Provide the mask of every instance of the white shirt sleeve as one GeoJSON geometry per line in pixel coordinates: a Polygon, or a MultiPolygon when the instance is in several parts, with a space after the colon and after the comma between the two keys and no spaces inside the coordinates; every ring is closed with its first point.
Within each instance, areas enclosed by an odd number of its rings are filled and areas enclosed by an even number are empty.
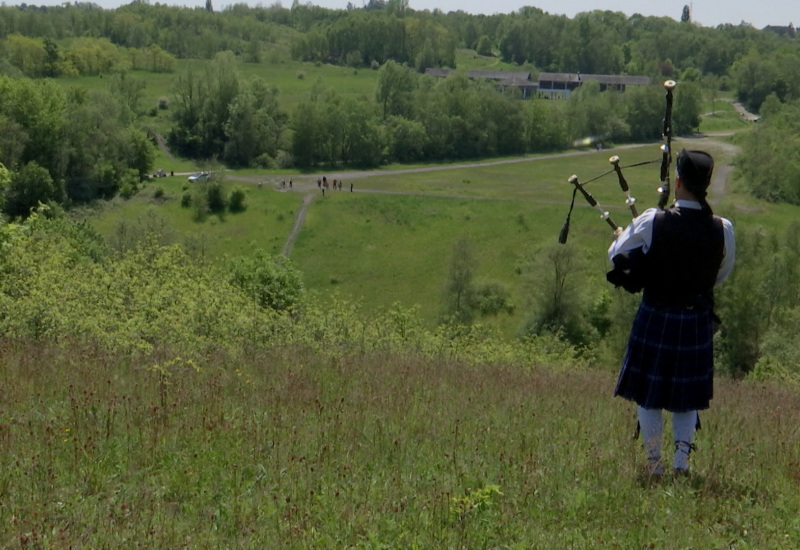
{"type": "Polygon", "coordinates": [[[647,253],[652,243],[653,224],[657,210],[656,208],[651,208],[646,210],[632,221],[619,237],[612,243],[608,251],[608,256],[611,261],[616,255],[642,247],[644,252],[647,253]]]}
{"type": "Polygon", "coordinates": [[[732,223],[725,218],[721,218],[723,225],[724,242],[723,259],[717,276],[716,285],[722,283],[730,274],[735,263],[736,249],[735,237],[732,223]]]}

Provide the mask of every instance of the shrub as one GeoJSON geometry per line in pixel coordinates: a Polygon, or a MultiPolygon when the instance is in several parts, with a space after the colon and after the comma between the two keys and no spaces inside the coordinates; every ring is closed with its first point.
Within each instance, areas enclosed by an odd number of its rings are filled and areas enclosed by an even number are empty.
{"type": "Polygon", "coordinates": [[[238,187],[231,192],[228,202],[228,207],[229,211],[235,213],[242,212],[246,209],[245,200],[246,196],[245,192],[242,188],[238,187]]]}
{"type": "Polygon", "coordinates": [[[224,212],[227,207],[227,199],[225,195],[223,185],[219,182],[213,181],[208,184],[206,191],[206,194],[208,209],[211,213],[219,214],[224,212]]]}
{"type": "Polygon", "coordinates": [[[281,311],[292,309],[299,303],[304,291],[300,272],[296,270],[288,258],[282,256],[272,257],[263,250],[257,250],[252,257],[240,257],[233,260],[231,264],[231,282],[243,290],[257,302],[261,307],[281,311]]]}
{"type": "Polygon", "coordinates": [[[293,168],[295,165],[295,160],[293,155],[289,152],[282,150],[278,152],[276,161],[279,167],[283,169],[289,168],[293,168]]]}

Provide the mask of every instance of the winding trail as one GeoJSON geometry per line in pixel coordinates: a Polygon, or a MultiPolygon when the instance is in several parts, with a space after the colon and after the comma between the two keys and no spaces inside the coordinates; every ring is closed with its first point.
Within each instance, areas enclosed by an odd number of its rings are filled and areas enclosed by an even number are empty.
{"type": "MultiPolygon", "coordinates": [[[[598,152],[594,150],[569,152],[501,160],[392,170],[347,171],[328,174],[329,180],[335,179],[349,181],[383,175],[394,175],[443,171],[479,167],[484,167],[570,157],[636,148],[647,144],[625,144],[598,152]]],[[[739,147],[720,139],[734,135],[735,131],[701,134],[673,140],[673,150],[684,145],[693,149],[713,147],[722,151],[723,155],[716,155],[724,161],[716,165],[709,192],[709,202],[714,205],[720,203],[726,192],[727,182],[733,170],[732,160],[739,151],[739,147]]],[[[239,176],[231,174],[227,179],[261,185],[268,184],[281,191],[305,193],[304,199],[282,250],[284,256],[289,257],[300,230],[302,229],[308,207],[314,200],[319,192],[317,185],[317,176],[295,176],[291,189],[281,188],[280,183],[285,176],[239,176]]],[[[744,120],[751,122],[758,120],[757,116],[748,112],[739,102],[731,102],[744,120]]],[[[385,191],[359,188],[354,192],[363,193],[406,194],[420,195],[418,193],[385,191]]],[[[568,200],[547,202],[568,204],[568,200]]],[[[453,198],[462,198],[456,195],[447,195],[453,198]]]]}
{"type": "Polygon", "coordinates": [[[281,253],[284,256],[289,257],[295,241],[304,222],[308,207],[317,195],[313,193],[307,193],[304,197],[302,205],[296,217],[292,230],[288,236],[281,253]]]}

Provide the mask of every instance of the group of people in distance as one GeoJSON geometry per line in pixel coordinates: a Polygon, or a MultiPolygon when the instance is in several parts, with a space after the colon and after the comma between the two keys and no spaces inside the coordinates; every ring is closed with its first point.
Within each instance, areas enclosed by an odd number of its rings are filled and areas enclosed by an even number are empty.
{"type": "MultiPolygon", "coordinates": [[[[325,175],[321,178],[318,178],[317,182],[318,188],[322,190],[322,194],[324,195],[325,191],[332,187],[333,190],[337,190],[341,191],[343,186],[343,181],[340,179],[334,179],[330,183],[325,175]]],[[[353,183],[350,183],[350,191],[353,192],[353,183]]]]}

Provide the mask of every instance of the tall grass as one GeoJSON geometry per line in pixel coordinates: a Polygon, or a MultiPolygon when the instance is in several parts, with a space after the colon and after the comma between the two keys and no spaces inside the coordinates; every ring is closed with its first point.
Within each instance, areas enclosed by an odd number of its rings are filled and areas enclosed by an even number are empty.
{"type": "Polygon", "coordinates": [[[615,375],[604,371],[554,370],[538,363],[525,368],[429,359],[403,352],[331,357],[291,347],[276,351],[254,350],[236,361],[221,354],[196,363],[175,359],[140,364],[90,347],[60,348],[6,341],[0,342],[0,372],[5,390],[0,397],[0,546],[44,548],[116,548],[140,546],[156,548],[597,548],[791,548],[800,537],[800,444],[800,398],[777,387],[720,380],[711,410],[703,414],[691,477],[652,483],[638,475],[643,453],[631,436],[635,422],[631,405],[611,397],[615,375]]]}

